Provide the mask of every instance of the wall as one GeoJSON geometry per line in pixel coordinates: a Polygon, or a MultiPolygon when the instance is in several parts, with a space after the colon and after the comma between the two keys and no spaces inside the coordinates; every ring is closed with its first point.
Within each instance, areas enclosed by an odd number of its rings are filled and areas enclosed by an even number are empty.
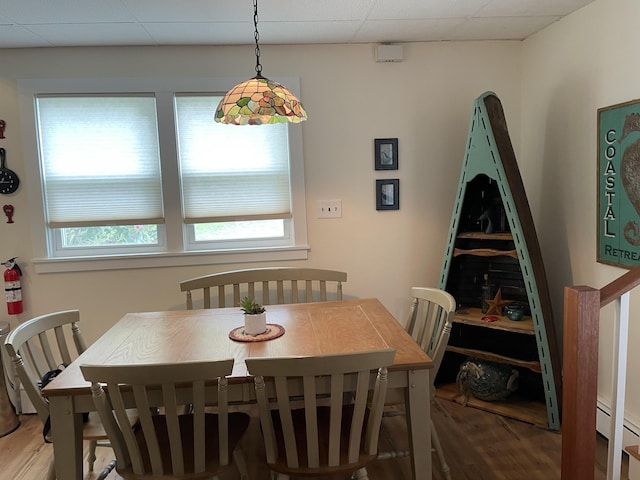
{"type": "MultiPolygon", "coordinates": [[[[562,290],[565,285],[587,285],[600,288],[625,273],[625,269],[596,263],[597,222],[597,108],[640,98],[640,71],[637,60],[637,46],[640,42],[637,20],[640,16],[640,4],[635,0],[598,0],[524,42],[523,48],[521,161],[523,177],[528,181],[530,199],[546,264],[556,312],[562,312],[562,290]]],[[[599,374],[599,397],[605,407],[611,404],[613,306],[607,306],[602,312],[600,331],[599,374]]],[[[640,423],[640,386],[634,368],[629,369],[625,415],[637,427],[640,423]]],[[[633,318],[638,309],[640,293],[636,291],[631,296],[631,324],[629,336],[629,365],[637,365],[640,360],[640,324],[633,318]]]]}
{"type": "MultiPolygon", "coordinates": [[[[266,76],[300,76],[301,96],[311,119],[296,128],[303,128],[309,240],[311,248],[308,261],[290,264],[345,270],[349,273],[344,294],[357,297],[378,297],[402,323],[408,308],[408,291],[412,285],[437,286],[443,253],[467,135],[473,100],[485,91],[494,90],[503,102],[516,154],[519,150],[520,112],[521,41],[406,44],[402,63],[374,63],[372,45],[263,46],[261,60],[266,76]],[[373,171],[373,139],[392,136],[399,139],[399,171],[386,173],[373,171]],[[400,178],[400,211],[375,211],[375,178],[400,178]],[[342,198],[343,218],[330,220],[314,218],[316,200],[342,198]]],[[[38,274],[33,272],[27,198],[30,185],[24,180],[18,192],[1,200],[16,206],[15,223],[10,225],[0,219],[0,260],[18,256],[24,271],[25,312],[15,318],[0,313],[0,319],[19,323],[35,315],[66,308],[80,308],[86,340],[93,341],[126,312],[184,308],[184,299],[177,282],[200,274],[248,266],[236,264],[76,273],[38,274]]],[[[0,143],[8,151],[8,166],[24,178],[25,162],[37,161],[23,156],[16,88],[16,78],[119,76],[252,76],[254,62],[253,47],[92,48],[0,50],[0,117],[7,122],[6,139],[0,143]]]]}

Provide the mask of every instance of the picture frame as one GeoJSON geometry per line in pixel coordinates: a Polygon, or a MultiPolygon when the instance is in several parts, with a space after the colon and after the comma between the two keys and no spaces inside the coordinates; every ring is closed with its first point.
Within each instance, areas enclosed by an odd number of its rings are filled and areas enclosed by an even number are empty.
{"type": "Polygon", "coordinates": [[[376,210],[399,210],[399,179],[378,179],[376,182],[376,210]]]}
{"type": "Polygon", "coordinates": [[[382,138],[374,140],[374,147],[375,155],[374,166],[375,170],[398,170],[398,138],[382,138]]]}
{"type": "Polygon", "coordinates": [[[632,268],[640,264],[640,171],[638,163],[633,160],[640,152],[640,128],[637,123],[640,116],[640,99],[600,108],[597,111],[598,164],[597,251],[597,262],[627,268],[632,268]]]}

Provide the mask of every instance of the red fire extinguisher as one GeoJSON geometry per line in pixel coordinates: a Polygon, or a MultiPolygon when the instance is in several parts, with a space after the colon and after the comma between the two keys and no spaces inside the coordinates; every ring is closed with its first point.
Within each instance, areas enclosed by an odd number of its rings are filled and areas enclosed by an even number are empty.
{"type": "Polygon", "coordinates": [[[20,277],[22,274],[21,269],[15,261],[16,257],[14,257],[2,264],[7,268],[4,272],[5,291],[8,314],[13,315],[19,314],[23,312],[22,292],[21,287],[20,277]]]}

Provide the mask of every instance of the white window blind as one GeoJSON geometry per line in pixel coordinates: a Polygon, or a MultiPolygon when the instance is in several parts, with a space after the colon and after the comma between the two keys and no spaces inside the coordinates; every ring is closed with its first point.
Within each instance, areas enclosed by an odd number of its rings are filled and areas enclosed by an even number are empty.
{"type": "Polygon", "coordinates": [[[180,170],[182,189],[184,222],[189,223],[200,223],[241,220],[282,219],[291,217],[291,196],[289,167],[288,130],[286,124],[279,124],[241,127],[214,123],[213,116],[221,96],[185,94],[175,96],[180,170]]]}
{"type": "Polygon", "coordinates": [[[36,97],[36,104],[46,212],[49,228],[107,225],[164,224],[155,96],[146,94],[124,95],[109,95],[98,96],[44,95],[36,97]]]}

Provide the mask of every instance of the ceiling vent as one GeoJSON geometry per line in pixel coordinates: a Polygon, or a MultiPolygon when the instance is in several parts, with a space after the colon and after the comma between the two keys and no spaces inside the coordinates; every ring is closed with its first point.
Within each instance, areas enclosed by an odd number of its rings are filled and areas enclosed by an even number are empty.
{"type": "Polygon", "coordinates": [[[379,44],[375,46],[375,62],[401,62],[403,59],[403,44],[379,44]]]}

